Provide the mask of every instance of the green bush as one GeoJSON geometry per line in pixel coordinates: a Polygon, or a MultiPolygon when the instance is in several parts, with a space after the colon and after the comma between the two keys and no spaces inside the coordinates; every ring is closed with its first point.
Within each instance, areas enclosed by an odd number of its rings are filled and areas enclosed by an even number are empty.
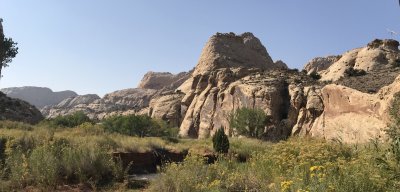
{"type": "Polygon", "coordinates": [[[51,125],[59,126],[64,127],[75,127],[87,122],[91,123],[92,121],[86,114],[81,111],[68,115],[64,116],[59,116],[53,119],[48,120],[51,125]]]}
{"type": "Polygon", "coordinates": [[[260,109],[241,108],[239,109],[229,115],[229,119],[230,127],[240,135],[242,135],[254,138],[262,138],[263,136],[265,127],[268,121],[267,115],[264,111],[260,109]]]}
{"type": "Polygon", "coordinates": [[[310,73],[309,75],[312,79],[317,80],[321,79],[321,77],[318,73],[314,71],[315,72],[310,73]]]}
{"type": "Polygon", "coordinates": [[[160,120],[156,120],[144,115],[130,115],[126,116],[116,116],[110,117],[106,119],[101,122],[105,130],[111,132],[116,132],[122,134],[133,136],[145,137],[154,136],[171,136],[175,133],[173,129],[169,128],[167,124],[160,120]]]}
{"type": "Polygon", "coordinates": [[[349,68],[345,70],[345,74],[347,74],[349,76],[362,76],[367,74],[365,70],[359,69],[349,68]]]}
{"type": "Polygon", "coordinates": [[[356,146],[309,139],[289,139],[289,140],[267,146],[264,150],[253,153],[251,158],[245,163],[241,163],[230,160],[228,156],[221,156],[214,164],[206,165],[201,157],[192,156],[188,156],[182,164],[171,164],[164,171],[151,185],[149,191],[164,191],[168,192],[179,191],[272,191],[281,191],[285,192],[294,191],[344,191],[360,192],[371,191],[398,191],[398,178],[390,177],[387,173],[385,169],[381,169],[375,162],[375,158],[380,155],[372,148],[365,146],[356,146]]]}
{"type": "Polygon", "coordinates": [[[221,126],[221,128],[217,130],[212,139],[213,143],[213,147],[216,152],[221,153],[228,153],[229,147],[229,141],[228,137],[225,133],[223,128],[221,126]]]}

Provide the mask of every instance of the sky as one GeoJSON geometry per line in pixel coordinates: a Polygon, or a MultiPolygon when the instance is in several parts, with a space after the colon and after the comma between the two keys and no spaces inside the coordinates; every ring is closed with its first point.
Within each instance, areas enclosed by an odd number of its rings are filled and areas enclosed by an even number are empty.
{"type": "Polygon", "coordinates": [[[56,0],[0,0],[0,16],[3,20],[4,34],[18,43],[19,53],[8,68],[3,69],[3,77],[0,81],[0,87],[38,86],[51,88],[55,91],[72,90],[80,94],[95,93],[101,95],[118,90],[136,87],[145,73],[149,71],[178,73],[192,69],[197,63],[202,49],[209,37],[218,32],[233,32],[237,34],[251,32],[260,39],[274,60],[283,60],[291,68],[301,69],[310,60],[315,57],[340,54],[351,49],[364,46],[375,38],[400,38],[390,34],[387,29],[400,32],[400,8],[398,0],[240,0],[203,0],[199,1],[177,0],[56,0]]]}

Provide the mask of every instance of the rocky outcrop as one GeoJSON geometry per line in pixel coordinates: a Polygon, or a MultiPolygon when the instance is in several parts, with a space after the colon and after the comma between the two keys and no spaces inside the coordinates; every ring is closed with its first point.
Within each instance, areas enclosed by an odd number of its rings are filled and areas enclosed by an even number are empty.
{"type": "Polygon", "coordinates": [[[380,40],[376,39],[370,43],[365,47],[352,50],[343,54],[341,58],[325,70],[319,72],[322,77],[320,81],[336,81],[341,78],[346,76],[346,70],[350,69],[363,70],[367,72],[367,73],[379,70],[383,70],[400,66],[399,53],[400,53],[398,48],[399,44],[396,40],[380,40]]]}
{"type": "Polygon", "coordinates": [[[144,75],[144,76],[138,86],[138,88],[147,89],[157,89],[157,90],[161,89],[168,88],[172,90],[177,88],[179,86],[190,77],[190,72],[182,72],[175,75],[167,72],[149,72],[144,75]]]}
{"type": "Polygon", "coordinates": [[[24,101],[18,99],[14,99],[6,96],[4,93],[0,92],[0,120],[21,121],[21,122],[32,123],[37,123],[43,119],[43,117],[41,113],[35,107],[24,101]]]}
{"type": "Polygon", "coordinates": [[[72,91],[67,91],[53,92],[51,89],[42,87],[35,87],[27,86],[25,87],[15,87],[5,88],[0,90],[1,91],[6,94],[10,97],[20,99],[26,101],[40,109],[47,105],[54,105],[59,103],[65,99],[77,96],[77,93],[76,93],[72,91]]]}
{"type": "Polygon", "coordinates": [[[233,33],[218,33],[211,37],[203,49],[201,54],[200,59],[192,75],[195,76],[206,74],[222,68],[236,68],[240,67],[245,68],[255,68],[264,70],[278,68],[279,66],[274,64],[265,47],[261,43],[259,39],[255,37],[252,33],[244,33],[240,35],[236,35],[233,33]]]}
{"type": "Polygon", "coordinates": [[[182,101],[184,95],[180,93],[167,93],[165,94],[160,96],[152,99],[150,102],[149,110],[148,111],[148,115],[153,118],[160,119],[167,121],[170,124],[179,127],[182,121],[182,118],[184,115],[181,110],[181,99],[182,101]]]}
{"type": "Polygon", "coordinates": [[[291,133],[286,128],[279,126],[282,120],[287,118],[288,104],[287,82],[285,78],[288,71],[284,62],[273,62],[266,50],[259,40],[250,33],[245,33],[241,35],[236,35],[232,33],[226,34],[218,33],[211,37],[203,50],[198,63],[191,78],[177,89],[185,95],[182,101],[182,110],[185,115],[182,123],[180,127],[180,135],[185,137],[204,138],[214,134],[217,129],[224,127],[226,132],[230,132],[229,124],[227,116],[233,111],[241,107],[260,108],[266,112],[272,119],[271,125],[268,125],[269,136],[276,139],[289,135],[291,133]]]}
{"type": "Polygon", "coordinates": [[[134,114],[138,112],[144,108],[148,107],[151,99],[156,93],[156,90],[148,89],[128,89],[117,91],[107,94],[102,98],[100,98],[96,95],[84,95],[66,99],[55,106],[49,106],[44,108],[40,111],[48,118],[53,118],[57,116],[61,116],[73,113],[78,111],[82,111],[86,113],[90,118],[97,119],[102,119],[109,116],[116,115],[121,115],[134,114]]]}
{"type": "Polygon", "coordinates": [[[309,74],[316,72],[317,73],[328,68],[334,63],[338,61],[341,57],[340,55],[337,56],[318,57],[317,57],[311,60],[305,65],[303,69],[309,74]]]}

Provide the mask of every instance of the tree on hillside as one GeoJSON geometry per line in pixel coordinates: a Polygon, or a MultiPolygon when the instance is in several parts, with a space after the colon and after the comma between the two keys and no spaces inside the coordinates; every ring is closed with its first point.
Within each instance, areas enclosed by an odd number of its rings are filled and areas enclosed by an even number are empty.
{"type": "Polygon", "coordinates": [[[229,115],[229,119],[230,127],[234,129],[239,135],[243,135],[248,137],[257,138],[262,138],[265,130],[265,127],[269,120],[269,118],[265,112],[263,110],[259,109],[243,108],[238,109],[229,115]]]}
{"type": "Polygon", "coordinates": [[[0,17],[0,62],[1,60],[0,67],[0,79],[2,76],[2,69],[9,66],[9,63],[11,63],[13,58],[18,54],[18,50],[17,43],[12,40],[12,38],[6,38],[4,35],[2,23],[3,20],[0,17]]]}

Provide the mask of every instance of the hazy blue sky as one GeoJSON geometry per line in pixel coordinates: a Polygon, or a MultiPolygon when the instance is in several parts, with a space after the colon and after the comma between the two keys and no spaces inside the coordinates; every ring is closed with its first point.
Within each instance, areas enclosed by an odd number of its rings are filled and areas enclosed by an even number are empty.
{"type": "Polygon", "coordinates": [[[245,0],[192,0],[113,0],[0,0],[0,15],[4,20],[5,34],[19,43],[20,52],[15,60],[3,73],[4,77],[0,82],[0,87],[23,86],[45,86],[57,91],[67,89],[76,91],[80,94],[95,93],[102,95],[120,89],[136,87],[143,75],[148,71],[167,71],[175,73],[189,70],[196,65],[202,48],[210,36],[218,32],[230,32],[241,33],[249,31],[254,33],[266,47],[274,60],[282,59],[292,68],[302,68],[307,61],[315,57],[342,53],[350,49],[363,46],[375,38],[396,38],[387,33],[387,28],[400,32],[400,8],[397,0],[245,0]]]}

